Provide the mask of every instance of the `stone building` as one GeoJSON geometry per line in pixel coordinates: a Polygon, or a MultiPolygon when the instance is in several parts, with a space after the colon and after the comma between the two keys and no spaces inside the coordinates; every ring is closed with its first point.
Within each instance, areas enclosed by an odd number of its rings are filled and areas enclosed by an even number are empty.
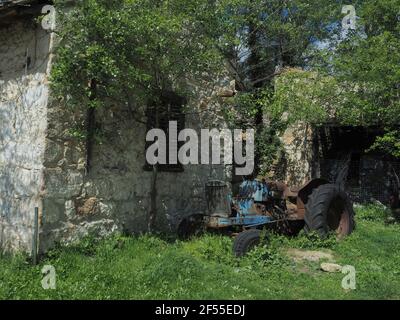
{"type": "Polygon", "coordinates": [[[348,192],[354,202],[360,203],[379,202],[385,205],[389,205],[389,201],[396,184],[396,175],[400,177],[400,162],[378,151],[369,151],[370,146],[374,143],[376,137],[384,133],[383,128],[371,127],[344,126],[333,122],[317,127],[304,123],[298,123],[287,129],[281,138],[283,145],[282,155],[278,161],[275,178],[279,178],[291,185],[301,185],[311,178],[322,177],[334,183],[338,184],[348,192]]]}
{"type": "MultiPolygon", "coordinates": [[[[92,232],[99,235],[106,235],[115,231],[131,233],[145,231],[152,172],[145,169],[145,143],[146,125],[133,122],[129,110],[120,107],[116,113],[111,107],[96,113],[97,124],[102,130],[102,141],[94,144],[90,173],[86,169],[86,149],[84,144],[70,134],[71,122],[77,115],[53,100],[50,93],[48,80],[52,62],[53,34],[43,29],[35,20],[46,1],[8,1],[0,0],[0,247],[4,250],[20,249],[30,252],[32,245],[35,207],[39,207],[39,251],[45,251],[56,242],[69,242],[92,232]]],[[[226,168],[221,165],[188,165],[183,168],[166,168],[159,173],[157,180],[158,230],[171,230],[179,216],[205,210],[204,186],[207,179],[226,179],[226,168]]],[[[207,128],[208,119],[204,119],[204,113],[193,112],[185,116],[185,127],[196,129],[207,128]]],[[[208,93],[199,91],[188,103],[190,109],[205,108],[202,98],[208,93]]]]}
{"type": "Polygon", "coordinates": [[[37,206],[42,206],[40,193],[44,183],[44,168],[43,164],[47,123],[47,109],[48,98],[47,77],[49,70],[51,38],[45,31],[33,26],[31,7],[25,7],[28,1],[0,1],[0,171],[0,239],[1,247],[5,249],[21,248],[28,251],[32,240],[33,208],[37,206]]]}
{"type": "MultiPolygon", "coordinates": [[[[117,111],[113,106],[96,112],[97,126],[101,127],[102,137],[93,145],[91,165],[91,170],[87,172],[87,150],[84,143],[71,134],[71,123],[82,117],[54,100],[49,90],[49,76],[53,60],[54,35],[40,26],[36,19],[47,1],[35,0],[0,0],[0,249],[31,251],[33,239],[34,208],[39,207],[39,251],[45,251],[57,242],[70,242],[92,232],[98,235],[106,235],[115,231],[132,233],[145,231],[150,198],[151,172],[145,167],[145,143],[146,125],[134,122],[130,110],[119,105],[117,111]]],[[[369,131],[365,128],[344,128],[332,126],[313,128],[303,123],[299,123],[287,130],[281,138],[284,146],[282,156],[276,166],[275,178],[287,181],[290,185],[300,185],[309,179],[322,176],[339,183],[345,181],[348,189],[354,192],[356,200],[364,201],[372,197],[384,202],[388,194],[390,167],[378,154],[365,154],[360,141],[369,142],[377,132],[369,131]],[[372,193],[379,189],[379,195],[372,193]]],[[[187,214],[205,211],[204,186],[208,179],[222,179],[230,182],[230,169],[220,165],[188,165],[184,167],[166,168],[158,174],[157,184],[158,230],[173,230],[179,218],[187,214]]],[[[187,103],[191,112],[185,116],[185,127],[196,129],[211,127],[209,115],[203,109],[218,108],[218,104],[213,105],[209,97],[214,95],[229,96],[233,91],[225,88],[231,82],[227,80],[218,88],[196,89],[194,95],[187,103]]]]}

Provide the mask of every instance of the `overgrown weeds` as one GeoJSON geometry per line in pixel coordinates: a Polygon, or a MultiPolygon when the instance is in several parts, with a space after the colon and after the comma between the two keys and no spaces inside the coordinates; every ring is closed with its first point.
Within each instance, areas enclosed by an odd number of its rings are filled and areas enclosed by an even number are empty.
{"type": "Polygon", "coordinates": [[[103,240],[88,236],[79,243],[64,247],[60,246],[49,252],[37,266],[31,266],[26,255],[6,256],[0,257],[0,298],[5,299],[224,299],[368,299],[398,299],[400,290],[400,226],[396,224],[388,225],[384,223],[386,213],[378,208],[369,206],[365,208],[357,208],[357,227],[354,233],[339,242],[333,234],[322,240],[315,234],[300,233],[299,237],[290,238],[269,232],[267,243],[257,247],[243,258],[236,258],[232,251],[232,239],[227,236],[206,234],[188,241],[180,241],[158,236],[143,235],[134,237],[118,234],[103,240]],[[336,262],[342,265],[351,265],[355,267],[357,276],[357,290],[345,290],[341,287],[342,273],[330,274],[319,271],[319,262],[307,262],[301,265],[287,255],[288,249],[328,251],[333,255],[336,262]],[[55,290],[44,290],[41,284],[43,277],[41,271],[44,265],[54,265],[57,281],[55,290]]]}

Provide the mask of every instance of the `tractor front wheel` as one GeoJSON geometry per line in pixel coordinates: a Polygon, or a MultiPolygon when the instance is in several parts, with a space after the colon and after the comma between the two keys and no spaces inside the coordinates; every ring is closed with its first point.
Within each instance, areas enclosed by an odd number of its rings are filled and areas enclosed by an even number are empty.
{"type": "Polygon", "coordinates": [[[328,233],[332,231],[336,232],[337,236],[341,238],[351,233],[355,227],[353,206],[349,197],[345,192],[340,190],[335,184],[324,184],[315,189],[310,196],[306,205],[305,219],[305,226],[304,228],[306,232],[316,231],[322,238],[326,237],[328,233]]]}
{"type": "Polygon", "coordinates": [[[235,257],[239,257],[243,256],[261,242],[261,230],[255,229],[250,229],[239,233],[234,240],[233,249],[235,257]]]}

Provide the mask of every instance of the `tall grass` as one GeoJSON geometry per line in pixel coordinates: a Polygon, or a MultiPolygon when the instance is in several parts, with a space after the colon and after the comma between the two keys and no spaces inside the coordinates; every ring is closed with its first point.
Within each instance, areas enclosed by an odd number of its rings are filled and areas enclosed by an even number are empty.
{"type": "Polygon", "coordinates": [[[207,235],[187,241],[170,240],[148,235],[133,237],[118,235],[99,241],[90,237],[73,246],[55,248],[35,266],[31,266],[26,256],[0,257],[0,299],[7,299],[400,299],[400,224],[385,225],[386,212],[381,208],[372,206],[357,208],[357,228],[352,235],[339,242],[333,237],[323,240],[301,234],[294,239],[271,234],[269,244],[257,248],[240,260],[232,255],[232,239],[225,236],[207,235]],[[329,251],[340,265],[353,265],[356,270],[356,290],[345,290],[340,286],[344,274],[321,272],[319,262],[310,261],[296,262],[286,253],[288,248],[329,251]],[[44,265],[53,265],[56,271],[56,290],[43,290],[41,283],[43,277],[41,270],[44,265]]]}

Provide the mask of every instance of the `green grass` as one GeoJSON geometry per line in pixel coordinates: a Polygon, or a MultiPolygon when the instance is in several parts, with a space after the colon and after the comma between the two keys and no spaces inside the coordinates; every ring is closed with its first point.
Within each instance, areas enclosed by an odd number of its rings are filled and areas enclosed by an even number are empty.
{"type": "Polygon", "coordinates": [[[31,266],[25,256],[7,257],[0,258],[0,299],[400,299],[400,224],[385,224],[385,211],[376,207],[357,208],[357,229],[352,235],[339,242],[332,237],[323,241],[313,237],[309,238],[303,235],[290,239],[282,236],[272,235],[269,246],[259,247],[244,258],[238,259],[232,256],[232,241],[229,237],[210,235],[188,241],[168,241],[152,236],[129,237],[117,236],[96,243],[89,239],[85,239],[78,245],[54,250],[36,266],[31,266]],[[336,262],[343,265],[353,265],[356,270],[356,290],[345,290],[340,286],[344,273],[326,273],[319,270],[319,262],[308,262],[296,263],[284,253],[289,248],[329,250],[333,253],[336,262]],[[41,267],[51,264],[55,267],[57,275],[57,288],[53,290],[44,290],[41,285],[41,267]]]}

